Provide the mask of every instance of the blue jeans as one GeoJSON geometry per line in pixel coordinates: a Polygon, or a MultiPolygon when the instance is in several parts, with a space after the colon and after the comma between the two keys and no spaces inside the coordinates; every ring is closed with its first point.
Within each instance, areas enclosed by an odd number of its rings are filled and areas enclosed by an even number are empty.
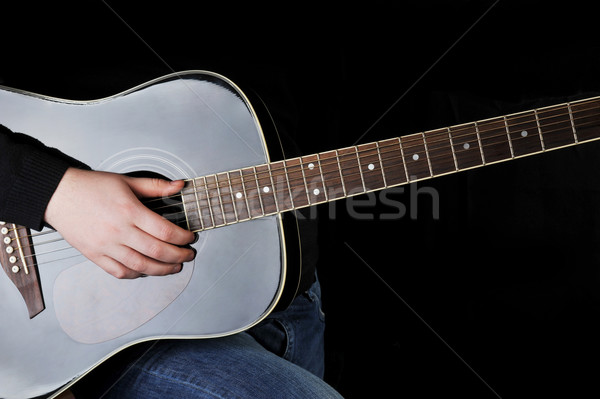
{"type": "Polygon", "coordinates": [[[101,397],[107,399],[224,398],[264,398],[307,399],[342,398],[339,394],[322,380],[324,365],[323,335],[324,329],[324,316],[321,310],[320,288],[318,280],[308,291],[298,296],[287,310],[274,313],[258,325],[246,332],[223,338],[204,340],[166,340],[155,343],[137,360],[133,361],[101,397]]]}

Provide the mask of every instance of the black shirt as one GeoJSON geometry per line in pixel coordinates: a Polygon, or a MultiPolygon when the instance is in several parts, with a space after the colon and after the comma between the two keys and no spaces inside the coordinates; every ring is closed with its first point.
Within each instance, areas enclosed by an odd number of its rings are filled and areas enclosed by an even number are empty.
{"type": "Polygon", "coordinates": [[[69,166],[84,167],[82,163],[67,156],[58,150],[46,146],[37,140],[24,134],[14,133],[0,124],[0,188],[0,220],[14,223],[38,230],[42,230],[44,223],[44,215],[47,205],[64,174],[69,166]]]}

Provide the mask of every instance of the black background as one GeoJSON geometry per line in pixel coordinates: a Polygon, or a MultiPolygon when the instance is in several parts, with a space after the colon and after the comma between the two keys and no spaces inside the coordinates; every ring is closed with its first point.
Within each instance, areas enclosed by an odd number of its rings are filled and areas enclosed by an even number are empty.
{"type": "MultiPolygon", "coordinates": [[[[600,40],[595,6],[576,3],[464,1],[374,2],[338,5],[319,3],[282,3],[274,7],[228,4],[221,6],[179,1],[118,4],[100,2],[10,7],[4,2],[0,16],[0,79],[4,85],[69,99],[91,99],[111,95],[172,71],[202,69],[223,73],[247,90],[260,92],[275,112],[279,124],[294,137],[302,154],[339,148],[590,96],[599,92],[600,40]]],[[[456,396],[481,398],[597,395],[598,345],[600,297],[598,269],[600,206],[598,144],[592,143],[419,183],[389,192],[387,200],[376,194],[320,207],[320,273],[328,322],[326,379],[347,398],[456,396]]]]}

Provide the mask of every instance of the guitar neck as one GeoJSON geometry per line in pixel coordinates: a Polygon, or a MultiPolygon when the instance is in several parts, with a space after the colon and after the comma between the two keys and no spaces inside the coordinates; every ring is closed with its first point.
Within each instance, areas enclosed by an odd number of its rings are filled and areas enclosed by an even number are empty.
{"type": "Polygon", "coordinates": [[[182,196],[188,228],[193,231],[204,230],[292,210],[435,177],[600,139],[600,97],[587,99],[424,132],[240,169],[200,177],[187,181],[182,196]]]}

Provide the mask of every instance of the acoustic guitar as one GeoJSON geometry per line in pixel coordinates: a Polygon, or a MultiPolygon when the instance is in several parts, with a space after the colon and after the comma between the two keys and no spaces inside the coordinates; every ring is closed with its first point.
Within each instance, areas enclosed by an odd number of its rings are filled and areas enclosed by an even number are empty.
{"type": "Polygon", "coordinates": [[[151,200],[146,205],[174,222],[198,234],[197,258],[176,275],[119,280],[100,269],[64,241],[56,231],[47,228],[39,232],[7,221],[0,224],[1,262],[5,274],[0,279],[0,398],[30,398],[51,393],[54,397],[112,355],[136,343],[165,338],[213,338],[237,333],[253,326],[294,295],[300,271],[287,269],[285,239],[281,216],[285,212],[366,193],[600,139],[600,96],[493,118],[274,162],[270,161],[258,114],[244,93],[229,79],[208,71],[187,71],[162,77],[122,93],[95,101],[71,101],[0,87],[0,122],[14,131],[24,132],[98,170],[120,173],[148,173],[170,179],[186,179],[185,187],[178,196],[151,200]]]}

